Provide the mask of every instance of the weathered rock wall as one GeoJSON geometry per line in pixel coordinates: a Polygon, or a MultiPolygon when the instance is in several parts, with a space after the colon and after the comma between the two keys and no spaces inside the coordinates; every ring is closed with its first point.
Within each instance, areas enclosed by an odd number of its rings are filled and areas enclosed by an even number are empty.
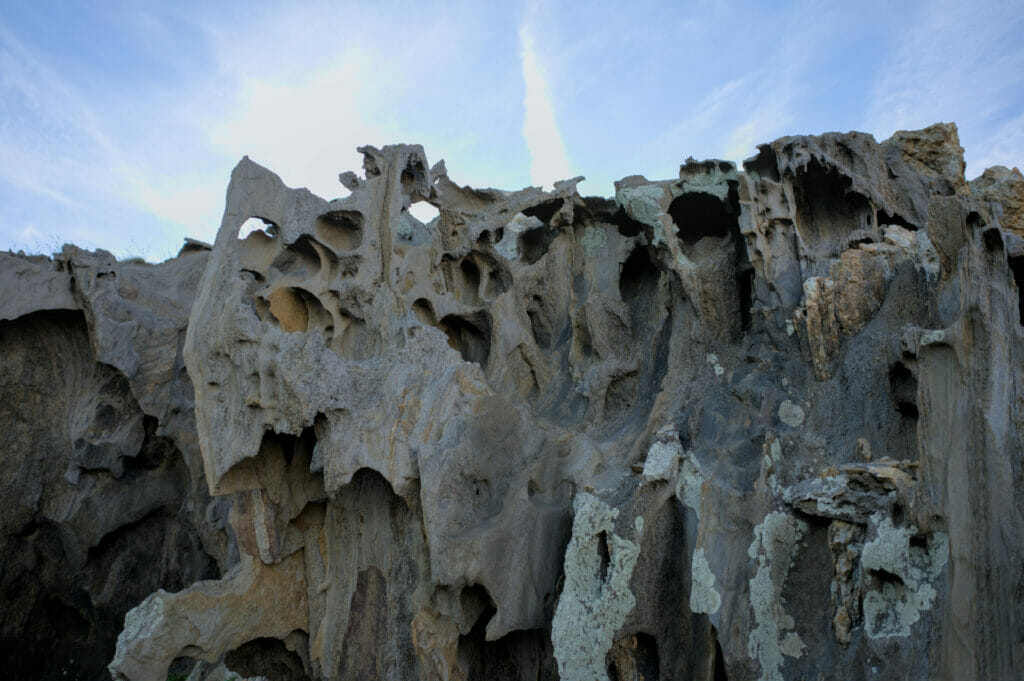
{"type": "MultiPolygon", "coordinates": [[[[1024,177],[997,167],[968,184],[954,125],[939,125],[882,142],[858,133],[785,138],[763,146],[741,171],[724,161],[685,162],[676,181],[625,177],[612,200],[577,195],[576,180],[515,192],[459,187],[416,146],[364,147],[364,177],[341,175],[350,195],[332,202],[285,186],[275,174],[244,158],[232,174],[222,226],[210,251],[197,245],[161,266],[113,262],[106,254],[67,249],[55,262],[6,256],[2,273],[5,362],[3,423],[18,423],[2,478],[18,512],[3,525],[4,542],[35,546],[51,568],[30,599],[42,616],[5,628],[3,645],[44,641],[50,601],[90,613],[83,620],[102,638],[101,587],[82,587],[105,546],[125,563],[151,542],[189,547],[165,552],[109,612],[153,593],[127,615],[109,667],[115,678],[160,681],[188,659],[201,661],[192,678],[234,672],[286,679],[736,679],[1013,678],[1024,663],[1024,374],[1024,177]],[[67,507],[90,507],[100,497],[120,500],[82,522],[67,507]],[[423,225],[407,209],[422,200],[438,208],[439,218],[423,225]],[[141,518],[160,518],[161,526],[133,535],[141,518]],[[97,426],[100,403],[119,416],[97,426]],[[265,229],[238,236],[255,217],[265,229]]],[[[24,595],[6,558],[0,577],[5,613],[24,595]]]]}

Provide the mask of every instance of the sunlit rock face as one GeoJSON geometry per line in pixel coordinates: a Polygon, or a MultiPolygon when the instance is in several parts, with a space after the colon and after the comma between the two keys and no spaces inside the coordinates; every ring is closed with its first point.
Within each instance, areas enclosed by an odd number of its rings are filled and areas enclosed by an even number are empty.
{"type": "MultiPolygon", "coordinates": [[[[1023,327],[1024,177],[997,167],[968,184],[954,125],[938,125],[881,142],[859,133],[784,138],[762,146],[741,170],[723,161],[686,161],[675,180],[622,179],[613,198],[580,197],[574,180],[515,192],[460,187],[417,146],[365,147],[364,175],[341,174],[348,196],[331,201],[286,186],[271,172],[244,158],[233,171],[217,242],[158,266],[108,264],[119,284],[81,274],[99,256],[70,250],[55,265],[34,261],[4,275],[12,330],[36,321],[38,310],[73,307],[92,336],[95,368],[126,382],[124,402],[143,414],[138,428],[125,419],[105,450],[72,447],[70,461],[100,461],[116,488],[154,428],[179,444],[185,481],[174,490],[187,515],[202,554],[218,569],[165,583],[130,612],[108,658],[114,679],[163,680],[171,668],[216,681],[228,672],[274,679],[844,679],[1013,678],[1024,663],[1023,327]],[[181,289],[188,320],[169,324],[152,291],[181,289]],[[148,273],[127,307],[115,303],[132,268],[148,273]],[[93,320],[114,309],[132,341],[93,320]],[[439,213],[424,225],[408,209],[425,201],[439,213]]],[[[22,475],[21,453],[1,464],[22,475]]],[[[14,522],[4,533],[23,542],[24,528],[14,522]]],[[[64,354],[85,355],[82,342],[64,354]]]]}

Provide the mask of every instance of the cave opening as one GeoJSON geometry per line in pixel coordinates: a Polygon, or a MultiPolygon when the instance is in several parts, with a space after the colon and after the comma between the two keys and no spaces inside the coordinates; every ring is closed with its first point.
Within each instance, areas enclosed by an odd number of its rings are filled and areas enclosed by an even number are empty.
{"type": "Polygon", "coordinates": [[[706,237],[723,238],[738,231],[738,214],[725,202],[716,196],[702,192],[689,192],[681,195],[671,202],[668,211],[677,228],[680,240],[688,244],[694,244],[706,237]]]}

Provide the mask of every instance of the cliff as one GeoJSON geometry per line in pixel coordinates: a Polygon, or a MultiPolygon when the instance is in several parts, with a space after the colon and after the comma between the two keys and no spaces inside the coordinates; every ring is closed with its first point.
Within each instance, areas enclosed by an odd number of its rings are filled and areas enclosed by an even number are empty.
{"type": "Polygon", "coordinates": [[[163,681],[171,672],[220,681],[227,672],[276,679],[526,680],[1014,678],[1024,664],[1024,179],[1016,169],[992,168],[968,184],[955,126],[937,125],[879,142],[861,133],[779,138],[743,164],[688,160],[673,181],[625,177],[612,198],[581,197],[574,180],[512,192],[459,186],[415,144],[364,148],[364,173],[339,176],[350,195],[330,202],[282,181],[246,157],[233,170],[222,224],[213,247],[190,241],[179,256],[156,266],[67,247],[53,258],[0,254],[0,422],[8,436],[0,477],[5,511],[0,518],[0,663],[12,678],[106,678],[163,681]],[[424,225],[407,210],[416,201],[434,205],[439,217],[424,225]]]}

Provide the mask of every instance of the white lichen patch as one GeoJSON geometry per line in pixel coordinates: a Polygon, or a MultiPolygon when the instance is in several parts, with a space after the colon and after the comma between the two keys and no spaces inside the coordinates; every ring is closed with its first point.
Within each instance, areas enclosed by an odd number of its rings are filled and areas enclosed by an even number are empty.
{"type": "Polygon", "coordinates": [[[574,500],[575,515],[572,534],[565,556],[565,583],[553,618],[551,639],[561,678],[566,681],[590,681],[606,679],[605,658],[613,643],[613,637],[635,605],[635,598],[629,587],[629,581],[639,555],[639,544],[614,535],[614,522],[618,512],[593,495],[583,491],[574,500]],[[607,555],[602,557],[602,543],[607,547],[607,555]]]}
{"type": "Polygon", "coordinates": [[[693,509],[699,520],[702,489],[705,478],[698,462],[692,452],[686,452],[681,458],[676,488],[676,497],[687,506],[693,509]]]}
{"type": "Polygon", "coordinates": [[[653,443],[649,449],[646,457],[642,474],[645,481],[671,481],[676,474],[681,453],[681,446],[677,436],[673,438],[660,438],[653,443]]]}
{"type": "Polygon", "coordinates": [[[585,255],[589,257],[595,256],[604,250],[607,244],[607,227],[603,225],[587,226],[584,230],[581,240],[585,255]]]}
{"type": "Polygon", "coordinates": [[[708,364],[711,365],[716,376],[720,376],[724,374],[725,370],[720,364],[716,354],[708,353],[705,358],[708,364]]]}
{"type": "Polygon", "coordinates": [[[711,615],[717,613],[721,605],[721,595],[714,589],[715,577],[707,561],[703,547],[699,547],[694,551],[691,563],[691,581],[690,608],[693,613],[698,614],[703,613],[711,615]]]}
{"type": "Polygon", "coordinates": [[[820,515],[834,518],[855,515],[856,509],[850,504],[841,502],[843,494],[849,485],[849,477],[843,474],[822,477],[822,490],[815,498],[816,507],[820,515]]]}
{"type": "Polygon", "coordinates": [[[748,640],[748,655],[760,664],[762,681],[782,681],[781,668],[784,656],[799,657],[802,653],[804,645],[795,631],[782,634],[795,626],[793,618],[785,612],[781,595],[798,542],[807,528],[806,523],[786,513],[775,511],[766,515],[762,522],[754,528],[754,537],[747,554],[757,561],[757,572],[749,582],[751,608],[755,625],[748,640]]]}
{"type": "Polygon", "coordinates": [[[899,582],[885,581],[879,589],[871,589],[865,593],[863,605],[866,634],[871,638],[894,636],[908,637],[911,632],[911,625],[919,620],[922,612],[931,609],[937,594],[932,584],[947,563],[949,555],[948,536],[940,532],[933,533],[927,547],[912,545],[911,540],[918,532],[915,526],[896,528],[890,518],[877,513],[870,519],[877,533],[874,539],[865,543],[861,558],[862,566],[869,570],[878,570],[899,577],[899,582]]]}
{"type": "Polygon", "coordinates": [[[778,414],[781,421],[788,426],[796,428],[801,426],[804,422],[805,416],[803,409],[792,401],[786,400],[779,406],[778,414]]]}

